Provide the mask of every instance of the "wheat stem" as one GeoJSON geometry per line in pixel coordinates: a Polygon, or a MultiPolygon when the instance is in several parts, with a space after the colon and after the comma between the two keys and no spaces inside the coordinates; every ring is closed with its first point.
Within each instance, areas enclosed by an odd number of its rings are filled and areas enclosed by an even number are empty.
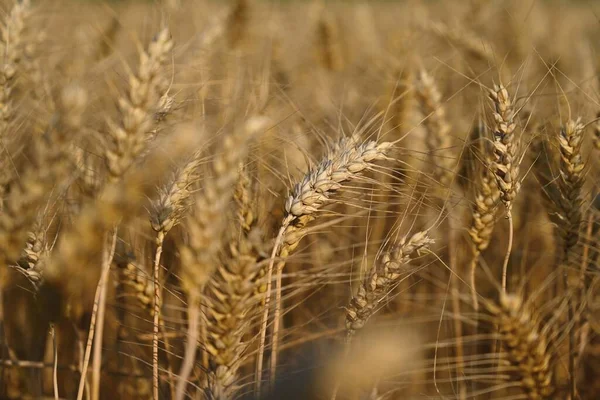
{"type": "Polygon", "coordinates": [[[100,279],[96,288],[90,323],[85,351],[78,390],[77,400],[81,400],[83,397],[84,389],[86,385],[86,379],[92,348],[94,341],[96,327],[102,292],[105,287],[105,283],[108,279],[110,268],[110,263],[103,263],[100,279]]]}
{"type": "MultiPolygon", "coordinates": [[[[99,284],[100,292],[97,322],[98,328],[94,338],[94,351],[92,375],[92,400],[99,400],[100,396],[101,362],[102,364],[102,346],[104,325],[104,321],[106,306],[106,300],[109,274],[107,274],[99,284]]],[[[112,264],[116,246],[117,230],[115,229],[111,240],[110,247],[103,252],[103,265],[102,269],[109,271],[112,264]]]]}
{"type": "Polygon", "coordinates": [[[192,290],[189,295],[188,316],[188,323],[187,342],[185,348],[183,362],[180,371],[175,394],[175,400],[184,400],[186,396],[185,393],[189,377],[193,368],[196,354],[196,349],[199,332],[199,307],[200,305],[198,292],[192,290]]]}
{"type": "Polygon", "coordinates": [[[502,290],[506,295],[507,289],[507,272],[513,244],[513,238],[514,234],[512,213],[509,209],[507,217],[509,224],[509,234],[507,250],[504,259],[502,270],[502,290]]]}
{"type": "Polygon", "coordinates": [[[159,232],[156,239],[157,245],[153,269],[154,291],[154,304],[153,327],[153,343],[152,347],[153,351],[153,395],[155,400],[159,400],[159,359],[158,350],[159,342],[158,338],[159,334],[159,327],[161,303],[161,289],[159,277],[160,265],[160,261],[163,248],[164,234],[159,232]]]}

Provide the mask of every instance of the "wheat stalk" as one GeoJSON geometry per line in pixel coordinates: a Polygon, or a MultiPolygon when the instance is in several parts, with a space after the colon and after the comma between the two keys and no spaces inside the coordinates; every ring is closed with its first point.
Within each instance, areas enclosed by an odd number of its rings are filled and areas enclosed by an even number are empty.
{"type": "Polygon", "coordinates": [[[596,116],[596,120],[594,124],[594,136],[595,134],[594,140],[594,144],[596,149],[600,150],[600,111],[596,116]]]}

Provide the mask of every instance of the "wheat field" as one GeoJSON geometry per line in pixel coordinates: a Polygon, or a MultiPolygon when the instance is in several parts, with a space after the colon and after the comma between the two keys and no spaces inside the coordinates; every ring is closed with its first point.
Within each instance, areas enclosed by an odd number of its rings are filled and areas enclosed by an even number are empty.
{"type": "Polygon", "coordinates": [[[600,43],[600,5],[592,1],[494,0],[444,1],[327,1],[195,0],[96,2],[12,0],[0,2],[0,143],[0,399],[325,399],[329,400],[452,399],[600,399],[600,43]]]}

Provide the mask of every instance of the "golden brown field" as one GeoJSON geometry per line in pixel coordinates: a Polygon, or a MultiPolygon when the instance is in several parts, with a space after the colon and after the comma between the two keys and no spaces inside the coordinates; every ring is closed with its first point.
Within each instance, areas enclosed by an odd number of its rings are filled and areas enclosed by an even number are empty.
{"type": "Polygon", "coordinates": [[[593,2],[509,1],[294,2],[182,0],[116,3],[2,0],[0,92],[0,399],[349,399],[600,399],[600,162],[600,5],[593,2]]]}

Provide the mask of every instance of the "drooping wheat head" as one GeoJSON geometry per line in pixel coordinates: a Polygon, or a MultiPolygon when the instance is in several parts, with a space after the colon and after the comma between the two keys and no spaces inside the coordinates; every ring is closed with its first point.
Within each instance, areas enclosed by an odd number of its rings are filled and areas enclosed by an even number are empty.
{"type": "Polygon", "coordinates": [[[408,275],[407,265],[415,256],[428,249],[434,241],[429,238],[427,231],[421,231],[409,237],[404,237],[382,256],[381,260],[374,265],[366,275],[358,290],[357,294],[353,297],[346,311],[346,329],[348,337],[352,336],[365,325],[377,310],[380,303],[389,293],[400,280],[408,275]]]}

